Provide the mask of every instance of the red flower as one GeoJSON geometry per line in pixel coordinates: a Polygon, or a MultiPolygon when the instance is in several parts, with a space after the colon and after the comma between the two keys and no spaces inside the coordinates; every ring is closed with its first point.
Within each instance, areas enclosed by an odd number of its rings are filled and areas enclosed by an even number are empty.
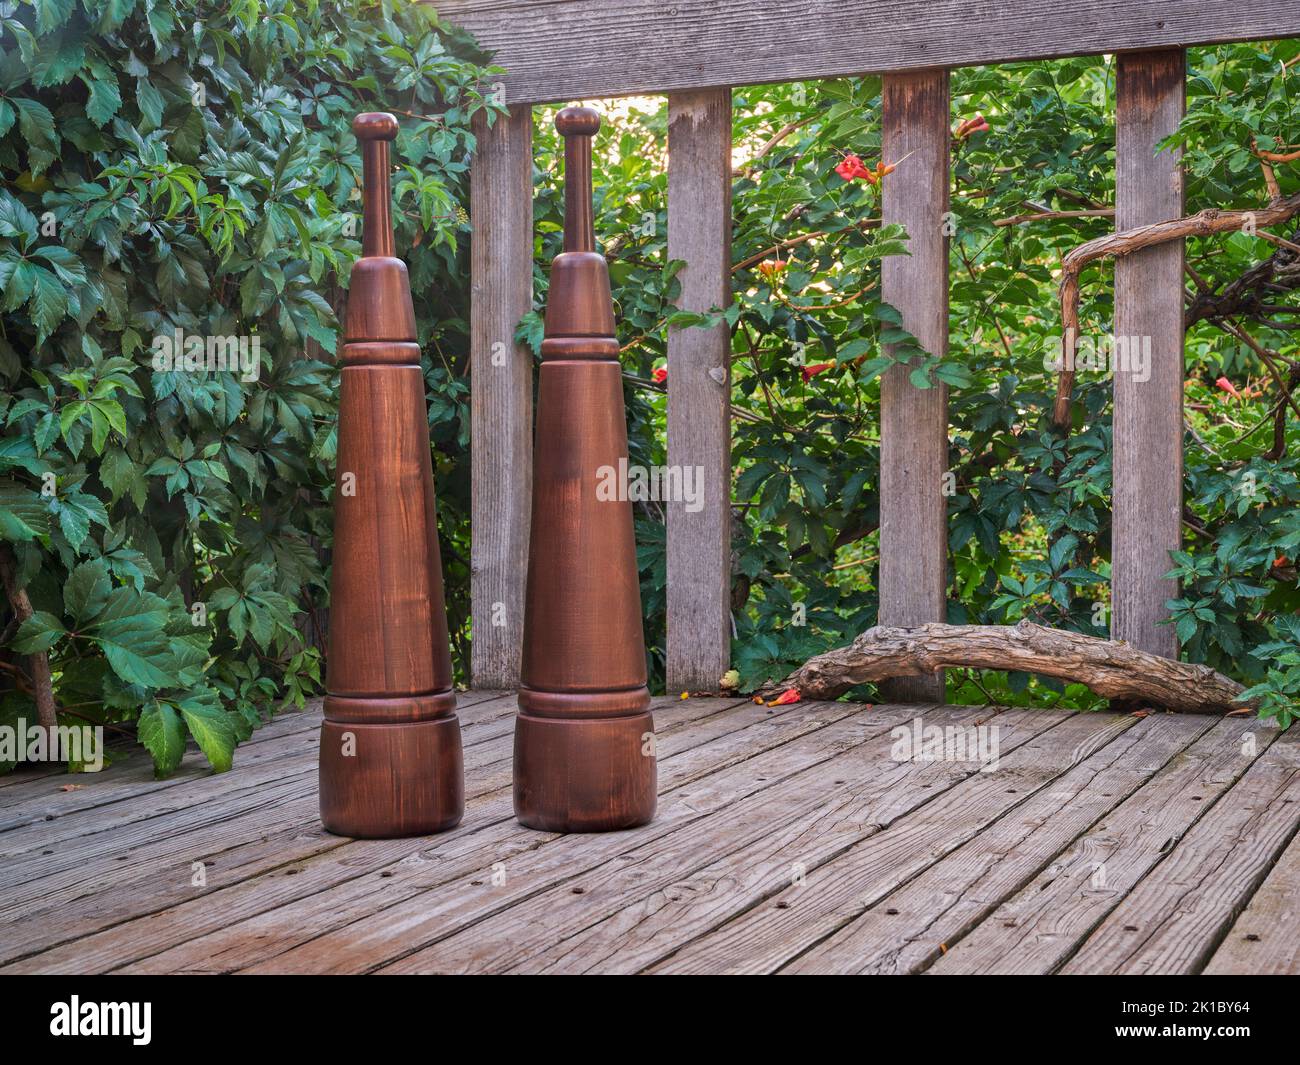
{"type": "Polygon", "coordinates": [[[859,156],[855,154],[849,154],[835,167],[835,171],[845,182],[858,178],[864,178],[873,184],[877,181],[875,175],[862,162],[859,156]]]}
{"type": "Polygon", "coordinates": [[[652,370],[652,377],[655,382],[661,384],[666,383],[668,372],[666,367],[658,367],[652,370]]]}
{"type": "Polygon", "coordinates": [[[958,126],[953,135],[954,139],[962,140],[976,132],[988,131],[990,127],[982,113],[977,113],[974,117],[963,120],[958,126]]]}
{"type": "Polygon", "coordinates": [[[1222,376],[1215,381],[1217,387],[1238,399],[1242,398],[1238,389],[1224,376],[1222,376]]]}
{"type": "Polygon", "coordinates": [[[759,263],[757,268],[760,274],[770,282],[778,275],[782,273],[787,269],[788,265],[787,261],[779,259],[774,260],[770,260],[759,263]]]}
{"type": "Polygon", "coordinates": [[[804,381],[807,382],[813,377],[827,370],[832,369],[835,365],[834,361],[821,363],[806,365],[801,368],[801,373],[804,381]]]}
{"type": "Polygon", "coordinates": [[[766,704],[770,706],[785,705],[799,702],[801,699],[800,691],[796,688],[792,688],[787,690],[775,699],[766,704]]]}

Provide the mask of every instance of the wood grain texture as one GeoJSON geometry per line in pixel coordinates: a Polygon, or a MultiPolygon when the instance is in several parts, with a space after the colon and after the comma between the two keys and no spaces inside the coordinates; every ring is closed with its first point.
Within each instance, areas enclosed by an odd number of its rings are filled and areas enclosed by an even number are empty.
{"type": "MultiPolygon", "coordinates": [[[[975,930],[954,945],[928,971],[938,973],[1046,974],[1056,972],[1072,955],[1077,946],[1144,878],[1155,873],[1167,853],[1173,849],[1205,811],[1224,795],[1249,767],[1252,759],[1242,752],[1242,722],[1228,718],[1211,729],[1069,847],[1016,894],[993,910],[975,930]]],[[[1262,747],[1272,739],[1267,734],[1261,740],[1262,747]]]]}
{"type": "MultiPolygon", "coordinates": [[[[804,904],[830,884],[838,885],[840,903],[868,889],[870,877],[839,871],[833,860],[907,821],[925,807],[972,809],[967,785],[981,776],[985,792],[997,780],[994,802],[1009,803],[1007,778],[1021,784],[1025,778],[1015,772],[1022,750],[1069,715],[1010,713],[991,715],[983,709],[969,708],[964,715],[945,713],[945,725],[987,723],[1000,728],[1005,774],[981,775],[977,762],[935,762],[920,774],[913,763],[893,757],[894,736],[864,747],[858,757],[869,771],[833,780],[808,816],[775,818],[764,835],[743,845],[725,817],[699,826],[710,833],[707,846],[681,848],[675,839],[645,847],[613,873],[626,885],[619,908],[604,920],[567,936],[517,967],[517,971],[551,973],[634,973],[664,961],[663,971],[699,972],[766,971],[773,938],[796,952],[813,940],[796,945],[779,932],[772,938],[761,927],[770,916],[783,925],[793,910],[803,917],[815,906],[804,904]],[[695,949],[707,934],[709,947],[697,953],[695,949]]],[[[932,850],[910,838],[891,864],[896,875],[905,875],[910,863],[930,861],[932,850]]],[[[1081,733],[1094,734],[1109,723],[1093,721],[1081,733]]]]}
{"type": "MultiPolygon", "coordinates": [[[[998,767],[982,773],[978,762],[950,760],[903,764],[910,772],[887,791],[874,809],[859,839],[824,855],[826,859],[806,861],[802,883],[779,877],[777,867],[758,865],[766,875],[764,889],[742,915],[699,937],[649,971],[667,973],[770,973],[779,969],[885,893],[899,886],[976,833],[1025,795],[1036,791],[1070,767],[1076,748],[1102,745],[1119,733],[1116,721],[1058,712],[1047,714],[1011,710],[992,716],[986,710],[964,720],[952,711],[919,714],[924,725],[984,724],[1000,732],[998,767]]],[[[870,775],[888,777],[893,773],[894,750],[888,746],[870,775]]]]}
{"type": "MultiPolygon", "coordinates": [[[[315,816],[316,708],[271,723],[227,773],[148,782],[146,764],[119,763],[60,797],[79,805],[51,822],[48,847],[28,819],[0,835],[25,839],[0,865],[0,962],[4,973],[490,971],[505,969],[607,972],[710,957],[720,941],[717,968],[820,972],[925,970],[941,951],[988,931],[1002,933],[1007,901],[1042,890],[1052,896],[1036,933],[1069,957],[1105,924],[1075,910],[1073,852],[1114,846],[1123,876],[1110,875],[1105,891],[1082,885],[1090,904],[1134,908],[1177,933],[1178,951],[1200,959],[1233,946],[1225,924],[1241,902],[1280,935],[1241,942],[1241,949],[1265,952],[1264,971],[1300,972],[1288,908],[1268,909],[1297,891],[1297,738],[1242,718],[1216,724],[1203,717],[821,703],[767,707],[740,700],[659,698],[652,702],[659,744],[661,816],[632,832],[579,837],[529,831],[512,818],[510,736],[514,694],[459,693],[468,782],[465,820],[451,833],[407,840],[349,840],[324,833],[315,816]],[[890,731],[919,717],[942,728],[979,721],[1003,727],[997,771],[972,773],[961,762],[895,762],[890,731]],[[1241,737],[1256,731],[1260,757],[1242,773],[1241,737]],[[796,860],[805,863],[803,887],[790,884],[796,860]],[[193,883],[195,861],[205,867],[206,884],[193,883]]],[[[0,810],[49,801],[48,781],[33,776],[4,790],[0,810]]]]}
{"type": "MultiPolygon", "coordinates": [[[[921,390],[911,383],[906,365],[894,365],[881,377],[879,624],[893,627],[946,621],[947,547],[946,499],[943,493],[944,474],[948,467],[947,388],[940,382],[921,390]]],[[[932,356],[944,357],[948,344],[948,247],[943,224],[949,201],[949,79],[946,71],[886,76],[882,96],[882,159],[899,167],[882,184],[882,224],[901,224],[908,230],[910,255],[887,256],[882,263],[882,298],[901,312],[904,326],[932,356]]],[[[943,701],[944,677],[940,670],[931,676],[903,678],[881,683],[882,697],[895,701],[943,701]]]]}
{"type": "MultiPolygon", "coordinates": [[[[251,883],[226,898],[227,907],[236,914],[258,914],[241,923],[227,920],[202,937],[170,949],[156,948],[139,970],[160,972],[182,967],[189,971],[359,971],[400,956],[420,944],[420,926],[449,933],[456,927],[452,912],[467,920],[499,908],[504,899],[525,898],[539,876],[567,877],[618,848],[622,836],[570,838],[539,834],[517,826],[511,819],[507,772],[502,787],[485,791],[472,802],[457,843],[425,861],[415,851],[403,857],[357,849],[331,856],[328,869],[308,865],[292,883],[271,876],[264,880],[260,897],[251,883]],[[508,883],[491,882],[496,863],[504,863],[508,883]],[[456,908],[451,912],[423,893],[435,890],[456,908]],[[378,895],[373,889],[377,877],[386,889],[378,895]]],[[[653,707],[661,722],[664,795],[775,747],[792,736],[807,734],[854,712],[850,705],[829,708],[826,717],[807,725],[793,715],[765,715],[757,721],[749,708],[716,700],[660,700],[653,707]],[[730,705],[737,712],[712,718],[718,707],[730,705]]],[[[138,951],[125,927],[103,941],[97,959],[108,949],[138,951]]],[[[175,914],[196,921],[199,915],[193,909],[175,914]]],[[[143,931],[154,942],[154,925],[143,931]]],[[[205,899],[204,915],[214,911],[205,899]]]]}
{"type": "MultiPolygon", "coordinates": [[[[1300,734],[1290,731],[1268,746],[1239,781],[1211,807],[1167,855],[1161,865],[1159,876],[1143,879],[1087,939],[1060,972],[1136,975],[1161,974],[1191,974],[1201,971],[1233,920],[1252,896],[1295,832],[1293,809],[1300,801],[1300,734]]],[[[1293,954],[1300,927],[1277,912],[1278,923],[1269,930],[1274,949],[1273,965],[1287,956],[1277,949],[1280,940],[1290,938],[1293,954]]],[[[1239,735],[1250,730],[1239,726],[1239,735]]]]}
{"type": "MultiPolygon", "coordinates": [[[[410,870],[412,860],[428,847],[428,841],[347,841],[326,834],[304,816],[297,827],[262,829],[256,813],[241,822],[251,835],[197,854],[208,867],[208,884],[193,885],[191,863],[197,853],[184,844],[155,856],[132,853],[128,862],[84,863],[81,879],[29,903],[20,920],[5,927],[0,940],[0,960],[9,961],[44,947],[46,952],[24,970],[69,971],[83,965],[101,971],[152,955],[183,942],[199,944],[170,956],[182,967],[191,968],[213,944],[238,941],[243,919],[286,905],[304,896],[351,882],[364,889],[374,874],[387,880],[396,873],[410,870]]],[[[536,835],[517,828],[510,815],[510,729],[474,738],[475,726],[514,720],[514,693],[462,712],[469,729],[465,753],[472,809],[457,838],[501,826],[512,834],[501,839],[538,841],[536,835]]],[[[683,728],[734,703],[716,700],[663,703],[664,751],[674,756],[752,722],[725,716],[698,731],[683,728]]],[[[274,953],[275,943],[294,933],[309,939],[329,927],[323,917],[274,938],[256,936],[260,957],[274,953]]],[[[696,776],[712,767],[725,741],[693,760],[696,776]]],[[[690,755],[674,762],[681,783],[690,778],[690,755]]],[[[302,809],[308,809],[311,777],[303,774],[302,809]]],[[[314,744],[297,756],[304,767],[315,759],[314,744]]],[[[196,793],[197,782],[188,789],[194,807],[212,796],[196,793]]],[[[137,803],[131,810],[147,818],[149,804],[137,803]]],[[[209,966],[218,972],[221,961],[214,950],[209,966]]],[[[216,777],[212,782],[229,786],[230,777],[216,777]]],[[[101,815],[105,827],[117,823],[101,815]]],[[[292,775],[286,763],[281,775],[292,775]]]]}
{"type": "MultiPolygon", "coordinates": [[[[704,505],[693,513],[683,498],[666,504],[667,584],[666,690],[715,691],[730,664],[731,472],[730,437],[730,335],[725,323],[711,328],[671,329],[668,336],[667,460],[672,469],[694,469],[704,505]]],[[[679,308],[701,312],[730,304],[731,182],[731,94],[729,88],[670,95],[668,137],[668,258],[683,260],[679,308]]]]}
{"type": "MultiPolygon", "coordinates": [[[[782,969],[784,973],[901,974],[922,970],[942,955],[946,944],[957,942],[1098,819],[1129,796],[1169,760],[1211,726],[1209,720],[1163,715],[1139,720],[1131,717],[1118,720],[1116,734],[1077,751],[1072,769],[1027,796],[1017,781],[1010,789],[1024,798],[1003,816],[903,886],[873,900],[863,913],[782,969]]],[[[963,806],[954,816],[954,836],[975,812],[963,806]]],[[[853,869],[838,862],[825,875],[848,875],[853,869]]]]}
{"type": "Polygon", "coordinates": [[[755,0],[661,3],[654,0],[609,0],[598,5],[580,0],[438,0],[436,7],[442,18],[471,30],[509,72],[503,79],[509,102],[536,102],[675,91],[732,85],[970,65],[1225,41],[1275,38],[1300,34],[1300,11],[1292,0],[1238,0],[1230,5],[1206,0],[891,0],[793,0],[779,4],[755,0]]]}
{"type": "Polygon", "coordinates": [[[836,698],[858,684],[881,682],[885,677],[924,676],[938,666],[1033,673],[1084,684],[1098,694],[1138,707],[1160,707],[1193,713],[1227,713],[1253,704],[1237,701],[1245,687],[1203,664],[1179,662],[1137,650],[1127,644],[1039,625],[1025,619],[1013,626],[928,624],[910,628],[873,627],[855,638],[850,645],[816,655],[781,681],[765,685],[757,694],[762,697],[793,689],[810,699],[836,698]]]}
{"type": "Polygon", "coordinates": [[[1295,933],[1300,926],[1300,834],[1292,836],[1290,844],[1236,921],[1203,971],[1210,975],[1246,974],[1281,975],[1300,973],[1300,936],[1295,933]]]}
{"type": "Polygon", "coordinates": [[[321,820],[326,829],[341,835],[371,837],[418,835],[452,827],[463,813],[461,741],[456,716],[424,384],[407,266],[395,254],[391,207],[389,144],[399,132],[396,117],[383,111],[358,114],[352,125],[364,159],[362,256],[352,267],[342,349],[330,596],[332,613],[320,753],[319,791],[321,820]]]}
{"type": "Polygon", "coordinates": [[[594,138],[601,127],[600,113],[589,107],[566,107],[555,115],[555,127],[564,140],[565,210],[563,250],[552,261],[539,378],[519,712],[515,738],[515,810],[521,823],[542,831],[609,832],[634,827],[653,818],[656,797],[654,728],[651,719],[632,503],[618,472],[627,470],[629,458],[621,368],[607,264],[594,243],[591,164],[594,138]]]}
{"type": "Polygon", "coordinates": [[[519,682],[531,497],[532,457],[533,358],[526,346],[513,340],[520,319],[532,309],[532,114],[529,106],[514,106],[489,129],[482,112],[474,120],[477,148],[471,170],[471,316],[470,339],[471,383],[471,674],[476,687],[511,688],[519,682]]]}
{"type": "MultiPolygon", "coordinates": [[[[1162,622],[1168,617],[1165,602],[1178,597],[1178,583],[1163,576],[1173,566],[1168,553],[1180,548],[1182,540],[1183,414],[1184,367],[1183,296],[1184,242],[1176,241],[1121,257],[1115,264],[1115,334],[1132,350],[1135,345],[1149,346],[1149,374],[1124,369],[1114,374],[1112,572],[1112,636],[1146,651],[1175,659],[1178,651],[1175,628],[1162,622]]],[[[1120,230],[1181,217],[1183,210],[1183,179],[1178,154],[1156,151],[1156,145],[1175,130],[1185,111],[1185,57],[1181,49],[1121,55],[1118,60],[1116,97],[1116,228],[1120,230]]]]}
{"type": "MultiPolygon", "coordinates": [[[[549,927],[553,918],[560,929],[569,929],[575,901],[602,917],[622,899],[617,887],[611,886],[611,863],[617,868],[620,854],[633,852],[675,826],[684,854],[709,854],[710,827],[724,821],[737,844],[758,838],[797,813],[817,808],[833,779],[845,780],[861,758],[856,752],[899,720],[903,708],[893,707],[884,714],[843,720],[735,767],[664,799],[653,836],[610,837],[618,847],[584,848],[582,869],[556,849],[546,854],[548,875],[570,881],[567,906],[551,915],[556,896],[538,896],[539,877],[532,874],[527,882],[511,885],[514,892],[524,892],[517,905],[494,919],[482,920],[446,936],[445,920],[437,942],[377,971],[388,973],[457,972],[506,972],[555,939],[549,927]]],[[[419,917],[427,928],[436,928],[426,902],[419,917]]],[[[466,902],[448,896],[446,910],[462,909],[466,902]]],[[[644,882],[640,876],[634,881],[639,889],[644,882]]]]}

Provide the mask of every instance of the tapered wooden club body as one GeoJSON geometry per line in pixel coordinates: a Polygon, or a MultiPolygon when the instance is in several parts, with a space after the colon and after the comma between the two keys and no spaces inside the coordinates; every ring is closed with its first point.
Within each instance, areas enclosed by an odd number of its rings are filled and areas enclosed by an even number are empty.
{"type": "Polygon", "coordinates": [[[656,762],[648,693],[632,512],[626,491],[609,490],[629,457],[620,363],[606,263],[595,248],[592,218],[591,141],[601,122],[597,113],[589,108],[565,108],[555,122],[565,141],[566,218],[563,252],[553,260],[537,400],[532,517],[521,685],[515,737],[514,788],[516,816],[526,826],[551,831],[601,831],[632,827],[652,819],[656,800],[656,762]]]}
{"type": "Polygon", "coordinates": [[[420,835],[453,827],[463,815],[462,749],[455,702],[436,522],[434,488],[423,378],[406,264],[395,256],[389,193],[389,142],[396,136],[397,122],[391,114],[361,114],[352,125],[363,151],[363,253],[352,270],[342,351],[327,687],[320,747],[320,808],[323,825],[336,834],[364,837],[420,835]]]}

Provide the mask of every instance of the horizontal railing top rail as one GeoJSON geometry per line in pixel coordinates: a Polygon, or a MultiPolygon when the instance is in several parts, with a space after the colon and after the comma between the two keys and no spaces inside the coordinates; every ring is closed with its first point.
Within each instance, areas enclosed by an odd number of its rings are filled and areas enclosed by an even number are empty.
{"type": "Polygon", "coordinates": [[[508,72],[502,79],[506,103],[538,103],[935,68],[945,68],[1300,35],[1300,3],[1291,0],[783,0],[442,0],[434,5],[443,18],[472,32],[508,72]]]}

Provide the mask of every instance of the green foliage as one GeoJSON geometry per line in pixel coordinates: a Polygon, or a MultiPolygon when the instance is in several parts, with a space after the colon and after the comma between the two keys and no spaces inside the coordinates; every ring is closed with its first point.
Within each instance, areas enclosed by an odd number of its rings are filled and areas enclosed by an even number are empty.
{"type": "MultiPolygon", "coordinates": [[[[300,705],[321,683],[315,619],[324,604],[337,378],[332,362],[342,288],[359,247],[359,154],[349,124],[358,111],[388,109],[401,115],[395,184],[399,245],[407,254],[425,351],[451,604],[466,600],[467,427],[463,210],[472,113],[485,106],[478,83],[493,72],[472,42],[440,25],[427,5],[315,0],[80,0],[0,0],[0,427],[0,530],[38,612],[2,637],[8,652],[50,654],[58,701],[72,723],[134,722],[161,775],[176,768],[191,737],[217,771],[230,767],[234,747],[278,705],[300,705]],[[160,338],[223,338],[242,341],[244,359],[233,372],[157,362],[160,338]]],[[[34,718],[26,684],[4,692],[0,714],[34,718]]]]}
{"type": "MultiPolygon", "coordinates": [[[[666,329],[725,320],[732,336],[734,501],[733,659],[747,687],[783,675],[810,655],[846,641],[875,622],[879,467],[879,376],[900,357],[911,357],[917,387],[950,387],[949,621],[1009,624],[1023,618],[1105,637],[1109,630],[1111,443],[1109,373],[1081,370],[1075,389],[1075,426],[1066,438],[1049,423],[1060,332],[1055,273],[1066,251],[1111,229],[1110,217],[1054,217],[1023,224],[994,224],[1025,213],[1099,210],[1114,204],[1114,62],[1096,57],[953,72],[954,122],[983,114],[990,129],[953,139],[950,353],[943,361],[922,352],[878,293],[882,257],[906,252],[906,234],[879,227],[880,183],[835,173],[846,154],[896,167],[882,182],[921,181],[915,159],[880,159],[880,82],[871,78],[734,89],[733,303],[710,316],[675,312],[677,263],[666,261],[665,106],[637,100],[611,114],[598,142],[596,228],[609,259],[627,376],[633,462],[664,463],[664,398],[653,372],[664,367],[666,329]]],[[[1259,687],[1265,711],[1289,722],[1300,694],[1295,621],[1300,602],[1295,566],[1300,519],[1296,488],[1297,419],[1284,407],[1284,449],[1268,455],[1280,389],[1257,354],[1206,320],[1188,332],[1187,537],[1170,566],[1184,582],[1184,597],[1170,606],[1187,654],[1259,687]],[[1240,388],[1240,400],[1214,383],[1225,374],[1240,388]]],[[[1189,164],[1188,209],[1261,207],[1269,197],[1251,145],[1280,150],[1298,140],[1293,84],[1300,41],[1199,49],[1190,55],[1189,111],[1179,135],[1189,164]]],[[[663,677],[664,515],[654,503],[638,505],[638,544],[652,677],[663,677]]],[[[1099,704],[1084,688],[1023,676],[951,672],[949,697],[1088,707],[1099,704]]],[[[1277,250],[1245,233],[1188,242],[1188,260],[1203,284],[1216,291],[1277,250]]],[[[1095,266],[1083,278],[1083,333],[1109,335],[1113,288],[1110,269],[1095,266]]],[[[1284,369],[1299,357],[1289,310],[1242,324],[1284,369]]],[[[562,210],[555,176],[548,171],[538,186],[539,262],[555,253],[562,210]]],[[[558,146],[547,122],[538,122],[537,157],[553,159],[558,146]]],[[[1284,195],[1300,189],[1300,168],[1274,167],[1284,195]]],[[[535,342],[541,322],[525,319],[520,335],[535,342]]]]}

